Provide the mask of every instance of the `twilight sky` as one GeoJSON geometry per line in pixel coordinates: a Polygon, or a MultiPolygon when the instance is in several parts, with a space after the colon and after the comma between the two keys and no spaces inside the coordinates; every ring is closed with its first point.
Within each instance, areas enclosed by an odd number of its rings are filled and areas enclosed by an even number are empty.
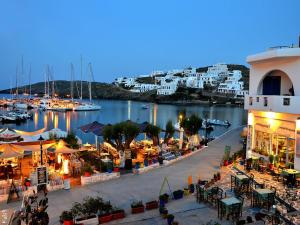
{"type": "Polygon", "coordinates": [[[118,76],[146,74],[154,70],[163,70],[196,66],[194,67],[209,65],[220,62],[246,64],[245,59],[247,55],[262,51],[271,46],[297,44],[300,33],[300,0],[208,0],[204,1],[194,0],[110,0],[26,0],[3,0],[0,4],[0,89],[9,88],[11,82],[15,83],[17,64],[21,69],[21,56],[24,56],[24,75],[20,79],[22,84],[28,83],[28,67],[32,64],[32,82],[43,81],[46,64],[53,66],[55,79],[70,79],[70,62],[75,65],[75,76],[79,79],[80,71],[80,54],[83,54],[84,73],[85,77],[87,63],[91,62],[93,66],[95,81],[111,82],[118,76]]]}

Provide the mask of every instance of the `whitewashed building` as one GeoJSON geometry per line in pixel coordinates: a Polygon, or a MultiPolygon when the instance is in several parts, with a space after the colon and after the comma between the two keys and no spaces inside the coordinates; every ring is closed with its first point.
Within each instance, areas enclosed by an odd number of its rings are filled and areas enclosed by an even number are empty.
{"type": "Polygon", "coordinates": [[[232,94],[236,96],[241,94],[240,90],[241,91],[244,90],[244,85],[243,81],[240,81],[242,77],[241,71],[237,70],[233,70],[235,71],[229,72],[229,74],[224,82],[220,83],[218,87],[218,92],[221,93],[228,94],[232,94]]]}
{"type": "Polygon", "coordinates": [[[250,72],[249,94],[245,98],[245,109],[248,110],[248,127],[247,150],[247,158],[256,157],[265,157],[267,160],[269,155],[273,155],[279,159],[274,162],[280,166],[293,167],[300,171],[300,112],[299,108],[300,104],[300,47],[296,48],[274,48],[264,52],[247,57],[247,62],[251,65],[250,72]]]}
{"type": "Polygon", "coordinates": [[[158,89],[158,85],[152,84],[148,84],[136,83],[132,89],[130,91],[138,93],[141,93],[150,91],[158,89]]]}
{"type": "Polygon", "coordinates": [[[161,84],[158,88],[157,91],[157,95],[171,95],[175,93],[178,87],[179,81],[181,79],[177,78],[176,79],[170,80],[163,80],[161,84]]]}

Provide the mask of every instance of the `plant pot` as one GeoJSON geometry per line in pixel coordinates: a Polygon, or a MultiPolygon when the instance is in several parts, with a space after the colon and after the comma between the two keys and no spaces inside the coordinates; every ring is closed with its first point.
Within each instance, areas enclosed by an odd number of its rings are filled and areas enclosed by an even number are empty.
{"type": "Polygon", "coordinates": [[[164,202],[164,204],[168,203],[169,195],[165,193],[165,194],[160,195],[159,199],[164,202]]]}
{"type": "Polygon", "coordinates": [[[125,218],[125,211],[123,210],[118,210],[113,212],[112,213],[112,220],[115,220],[125,218]]]}
{"type": "Polygon", "coordinates": [[[274,165],[270,163],[269,165],[269,169],[272,170],[273,170],[274,166],[274,165]]]}
{"type": "Polygon", "coordinates": [[[183,198],[183,193],[185,193],[181,190],[178,190],[173,192],[173,196],[175,200],[183,198]]]}
{"type": "Polygon", "coordinates": [[[228,160],[224,160],[224,164],[222,165],[227,166],[228,166],[228,160]]]}
{"type": "Polygon", "coordinates": [[[89,172],[84,172],[84,176],[86,177],[90,177],[91,175],[91,173],[89,172]]]}
{"type": "Polygon", "coordinates": [[[146,210],[148,210],[157,209],[158,207],[158,201],[150,201],[152,202],[147,202],[146,205],[146,210]]]}
{"type": "Polygon", "coordinates": [[[108,213],[110,214],[106,214],[99,216],[98,215],[98,220],[99,224],[104,224],[102,223],[110,222],[112,219],[112,214],[108,213]]]}
{"type": "Polygon", "coordinates": [[[167,217],[167,221],[168,225],[172,225],[172,224],[174,220],[174,216],[172,217],[167,217]]]}
{"type": "Polygon", "coordinates": [[[64,223],[62,224],[67,225],[73,225],[73,223],[74,225],[73,220],[64,220],[64,223]]]}
{"type": "Polygon", "coordinates": [[[195,188],[194,184],[190,184],[189,187],[189,191],[190,193],[194,193],[195,189],[195,188]]]}
{"type": "Polygon", "coordinates": [[[115,167],[114,170],[114,172],[119,172],[119,167],[115,167]]]}
{"type": "Polygon", "coordinates": [[[134,207],[130,208],[132,209],[132,214],[144,213],[143,212],[145,211],[145,207],[143,206],[139,206],[141,207],[134,207]]]}
{"type": "Polygon", "coordinates": [[[69,175],[68,174],[64,174],[63,177],[64,180],[69,179],[69,175]]]}

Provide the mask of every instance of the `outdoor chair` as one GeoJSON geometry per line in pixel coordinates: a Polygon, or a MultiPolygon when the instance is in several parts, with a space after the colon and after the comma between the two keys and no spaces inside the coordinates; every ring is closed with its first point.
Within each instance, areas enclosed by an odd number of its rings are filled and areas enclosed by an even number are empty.
{"type": "Polygon", "coordinates": [[[228,215],[230,218],[230,215],[233,221],[238,221],[241,215],[242,208],[240,203],[236,204],[231,205],[229,215],[228,215]]]}
{"type": "Polygon", "coordinates": [[[221,199],[218,199],[217,203],[218,209],[218,218],[222,219],[222,218],[226,216],[226,208],[224,204],[222,204],[221,199]]]}
{"type": "Polygon", "coordinates": [[[213,187],[213,189],[212,187],[208,193],[207,197],[207,201],[211,203],[213,205],[217,204],[217,201],[219,198],[218,199],[219,195],[219,188],[217,187],[213,187]]]}

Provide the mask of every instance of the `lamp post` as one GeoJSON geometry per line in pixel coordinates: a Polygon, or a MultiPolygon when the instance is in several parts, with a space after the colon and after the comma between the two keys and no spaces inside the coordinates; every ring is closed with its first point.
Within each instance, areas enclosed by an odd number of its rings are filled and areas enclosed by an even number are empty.
{"type": "Polygon", "coordinates": [[[40,143],[40,162],[42,166],[43,164],[43,152],[42,141],[44,141],[44,138],[40,135],[39,139],[38,139],[40,143]]]}

